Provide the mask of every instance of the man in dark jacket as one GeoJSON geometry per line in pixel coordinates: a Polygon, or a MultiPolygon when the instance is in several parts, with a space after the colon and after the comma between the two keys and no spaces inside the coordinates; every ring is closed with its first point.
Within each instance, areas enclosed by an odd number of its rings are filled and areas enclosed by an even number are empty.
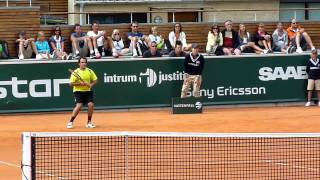
{"type": "Polygon", "coordinates": [[[313,49],[311,53],[311,57],[307,64],[306,69],[306,71],[308,75],[308,83],[307,87],[308,95],[307,104],[306,102],[305,106],[310,106],[311,104],[311,99],[312,93],[314,89],[317,91],[318,102],[318,106],[320,106],[320,63],[318,58],[318,54],[316,49],[313,49]]]}
{"type": "Polygon", "coordinates": [[[202,80],[202,73],[204,66],[204,57],[200,54],[199,53],[199,48],[197,44],[192,44],[192,52],[191,52],[185,56],[184,65],[184,71],[185,73],[184,80],[181,92],[181,98],[185,98],[187,96],[187,92],[188,92],[191,85],[192,83],[193,87],[193,95],[196,97],[200,97],[200,88],[202,80]]]}
{"type": "Polygon", "coordinates": [[[234,54],[236,55],[240,55],[241,53],[240,49],[238,49],[239,45],[239,42],[238,33],[232,29],[232,22],[231,20],[227,20],[225,23],[225,29],[221,31],[223,39],[223,46],[222,44],[224,54],[226,55],[230,55],[234,54]]]}

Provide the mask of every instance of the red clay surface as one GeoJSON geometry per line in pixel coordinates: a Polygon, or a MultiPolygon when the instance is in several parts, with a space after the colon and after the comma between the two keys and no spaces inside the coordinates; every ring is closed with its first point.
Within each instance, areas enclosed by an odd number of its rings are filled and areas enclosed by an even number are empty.
{"type": "Polygon", "coordinates": [[[19,166],[21,158],[21,145],[20,138],[21,132],[76,132],[95,131],[99,132],[120,131],[137,131],[152,132],[156,131],[167,132],[229,132],[247,132],[251,133],[272,132],[282,133],[289,132],[320,132],[320,107],[314,107],[308,108],[302,107],[263,107],[259,108],[235,108],[213,109],[206,109],[203,114],[185,115],[172,115],[169,110],[149,110],[130,112],[95,112],[93,120],[98,127],[94,129],[87,129],[84,127],[86,120],[86,113],[81,113],[75,121],[75,128],[71,130],[66,129],[66,124],[69,117],[70,113],[51,113],[11,115],[0,115],[1,122],[0,131],[0,180],[21,180],[21,175],[19,166]]]}

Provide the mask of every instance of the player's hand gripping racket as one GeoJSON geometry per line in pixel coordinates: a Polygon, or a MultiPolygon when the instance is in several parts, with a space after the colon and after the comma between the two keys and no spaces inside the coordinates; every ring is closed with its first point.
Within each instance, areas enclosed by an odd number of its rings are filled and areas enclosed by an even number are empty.
{"type": "Polygon", "coordinates": [[[85,82],[78,73],[72,70],[73,69],[68,69],[69,72],[73,75],[79,80],[83,83],[87,84],[85,85],[89,87],[90,87],[90,85],[86,83],[85,82]]]}

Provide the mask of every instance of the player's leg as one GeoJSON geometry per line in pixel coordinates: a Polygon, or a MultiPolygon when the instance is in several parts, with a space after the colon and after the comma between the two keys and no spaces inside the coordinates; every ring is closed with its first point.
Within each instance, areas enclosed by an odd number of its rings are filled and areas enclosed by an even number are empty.
{"type": "Polygon", "coordinates": [[[88,120],[86,126],[88,128],[94,128],[95,126],[92,122],[92,117],[94,109],[93,93],[92,91],[88,91],[87,93],[86,91],[86,98],[88,109],[88,120]]]}
{"type": "Polygon", "coordinates": [[[82,103],[77,103],[74,109],[73,110],[71,117],[67,125],[67,127],[68,129],[73,128],[73,123],[75,119],[79,113],[82,107],[82,103]]]}
{"type": "Polygon", "coordinates": [[[185,76],[181,92],[181,98],[185,98],[187,95],[187,93],[189,89],[191,84],[190,75],[186,74],[185,75],[185,76]]]}
{"type": "Polygon", "coordinates": [[[308,90],[307,95],[307,104],[306,102],[305,106],[310,106],[311,104],[311,102],[312,92],[315,86],[315,80],[311,79],[308,79],[307,92],[308,90]]]}
{"type": "Polygon", "coordinates": [[[69,121],[67,125],[67,128],[73,128],[73,122],[79,113],[83,105],[83,94],[80,92],[74,92],[74,96],[76,104],[75,108],[74,108],[71,116],[69,121]]]}
{"type": "Polygon", "coordinates": [[[194,76],[193,81],[193,93],[194,97],[200,97],[200,90],[202,79],[201,80],[201,75],[196,75],[198,76],[194,76]]]}

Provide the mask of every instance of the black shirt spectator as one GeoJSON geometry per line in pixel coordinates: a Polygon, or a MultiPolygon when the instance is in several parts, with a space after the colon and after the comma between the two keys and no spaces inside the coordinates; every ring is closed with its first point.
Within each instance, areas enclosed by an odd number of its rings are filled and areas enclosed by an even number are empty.
{"type": "Polygon", "coordinates": [[[198,54],[195,56],[192,55],[192,52],[185,56],[184,67],[185,73],[189,74],[190,75],[201,75],[203,70],[204,64],[204,57],[200,54],[198,54]]]}
{"type": "Polygon", "coordinates": [[[158,51],[156,45],[157,47],[157,43],[153,41],[154,42],[151,42],[149,50],[145,51],[143,54],[143,58],[159,57],[162,57],[162,54],[158,51]]]}

